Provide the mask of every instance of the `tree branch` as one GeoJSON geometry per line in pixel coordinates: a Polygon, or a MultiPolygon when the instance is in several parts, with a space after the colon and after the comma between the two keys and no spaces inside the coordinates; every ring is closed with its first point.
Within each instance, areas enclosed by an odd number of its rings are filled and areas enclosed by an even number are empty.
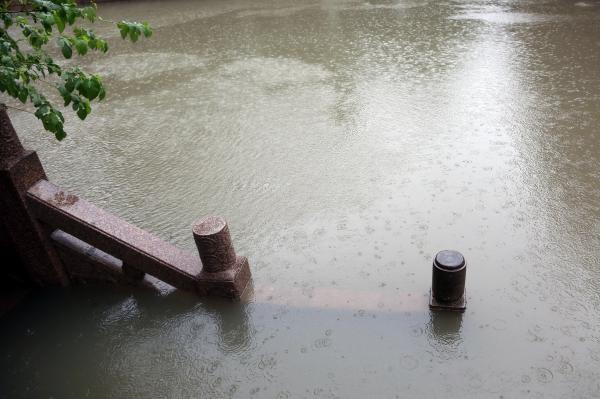
{"type": "Polygon", "coordinates": [[[3,104],[5,107],[19,111],[27,113],[34,115],[35,115],[35,113],[31,111],[24,109],[20,109],[22,108],[15,107],[5,104],[3,104]]]}

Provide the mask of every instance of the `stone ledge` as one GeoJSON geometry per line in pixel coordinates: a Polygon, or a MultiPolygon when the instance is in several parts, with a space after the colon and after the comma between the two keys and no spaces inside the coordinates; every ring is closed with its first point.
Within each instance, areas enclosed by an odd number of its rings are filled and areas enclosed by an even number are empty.
{"type": "Polygon", "coordinates": [[[198,277],[197,291],[200,296],[217,296],[235,299],[240,299],[243,295],[251,280],[251,274],[247,258],[243,257],[237,257],[235,265],[232,268],[225,271],[213,273],[202,271],[198,277]]]}

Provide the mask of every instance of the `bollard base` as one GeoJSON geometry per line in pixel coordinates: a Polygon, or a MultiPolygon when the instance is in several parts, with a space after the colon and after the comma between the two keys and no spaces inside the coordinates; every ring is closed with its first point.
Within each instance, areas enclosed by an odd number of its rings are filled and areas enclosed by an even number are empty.
{"type": "Polygon", "coordinates": [[[429,306],[431,310],[445,310],[459,312],[464,312],[466,308],[466,290],[460,299],[456,301],[452,302],[441,302],[436,300],[433,295],[432,291],[430,291],[430,295],[429,306]]]}
{"type": "Polygon", "coordinates": [[[210,296],[223,297],[233,299],[237,299],[241,298],[251,279],[251,274],[247,258],[243,257],[237,257],[234,266],[229,269],[219,272],[210,272],[202,271],[198,276],[197,292],[201,296],[210,296]]]}

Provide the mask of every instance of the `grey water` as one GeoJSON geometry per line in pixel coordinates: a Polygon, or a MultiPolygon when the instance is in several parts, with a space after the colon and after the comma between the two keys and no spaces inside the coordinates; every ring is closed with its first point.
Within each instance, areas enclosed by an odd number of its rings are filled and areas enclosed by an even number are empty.
{"type": "Polygon", "coordinates": [[[110,53],[75,60],[103,76],[109,95],[83,124],[66,111],[68,138],[59,144],[29,114],[10,113],[24,145],[39,152],[51,181],[184,248],[194,250],[190,226],[199,217],[216,214],[227,218],[238,253],[249,257],[255,288],[244,304],[199,300],[191,294],[169,290],[159,293],[129,287],[91,286],[37,292],[0,322],[0,397],[407,398],[600,398],[600,1],[468,1],[234,0],[109,2],[98,7],[104,18],[146,20],[156,29],[152,38],[133,44],[123,41],[110,25],[97,25],[97,32],[109,38],[110,53]],[[459,249],[467,260],[467,311],[461,315],[429,312],[428,305],[432,259],[438,249],[459,249]]]}

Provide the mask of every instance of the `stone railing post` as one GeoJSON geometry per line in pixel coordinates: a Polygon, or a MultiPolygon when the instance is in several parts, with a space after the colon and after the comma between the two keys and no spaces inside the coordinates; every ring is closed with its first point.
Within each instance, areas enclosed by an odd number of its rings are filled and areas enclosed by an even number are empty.
{"type": "Polygon", "coordinates": [[[58,255],[49,239],[49,233],[35,219],[29,211],[25,199],[27,190],[40,180],[46,178],[46,174],[36,153],[24,149],[13,127],[4,105],[0,105],[0,204],[2,208],[0,215],[16,252],[32,281],[38,285],[67,285],[69,280],[58,255]]]}
{"type": "Polygon", "coordinates": [[[225,220],[220,217],[208,217],[199,221],[194,225],[193,232],[194,238],[202,263],[204,271],[212,273],[224,271],[234,266],[236,259],[235,251],[232,244],[228,226],[225,220]]]}
{"type": "Polygon", "coordinates": [[[193,227],[193,234],[202,264],[202,272],[199,278],[199,293],[202,295],[221,296],[240,299],[251,278],[251,275],[247,259],[243,257],[236,256],[226,221],[222,217],[210,216],[196,222],[193,227]]]}

